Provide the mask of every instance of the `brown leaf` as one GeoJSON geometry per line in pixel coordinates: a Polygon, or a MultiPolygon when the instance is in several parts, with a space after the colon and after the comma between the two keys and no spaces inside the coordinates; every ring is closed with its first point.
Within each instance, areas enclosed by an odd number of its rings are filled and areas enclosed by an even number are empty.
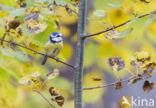
{"type": "Polygon", "coordinates": [[[151,58],[149,53],[145,51],[140,51],[142,52],[136,52],[135,57],[137,61],[137,62],[141,62],[144,63],[146,61],[150,61],[151,58]]]}
{"type": "Polygon", "coordinates": [[[152,73],[154,69],[155,68],[148,68],[144,70],[144,75],[147,77],[152,77],[152,73]]]}
{"type": "Polygon", "coordinates": [[[55,99],[56,103],[60,106],[63,106],[64,102],[64,100],[65,100],[63,96],[59,96],[55,97],[55,99]]]}
{"type": "Polygon", "coordinates": [[[26,1],[24,0],[17,0],[17,7],[22,8],[26,7],[26,1]]]}
{"type": "Polygon", "coordinates": [[[59,91],[54,87],[50,87],[49,90],[49,94],[50,92],[51,96],[58,96],[59,95],[59,91]]]}
{"type": "Polygon", "coordinates": [[[152,75],[152,73],[156,66],[156,63],[154,62],[153,62],[146,64],[144,67],[144,75],[147,77],[151,77],[152,75]]]}
{"type": "Polygon", "coordinates": [[[146,68],[155,68],[156,67],[156,63],[154,62],[152,62],[147,64],[143,67],[146,68]]]}
{"type": "Polygon", "coordinates": [[[122,89],[123,87],[121,82],[120,81],[116,83],[115,86],[116,86],[115,89],[118,90],[122,89]]]}
{"type": "Polygon", "coordinates": [[[6,31],[10,30],[11,29],[15,29],[22,23],[20,21],[16,20],[11,20],[13,21],[9,21],[7,25],[8,27],[6,31]]]}
{"type": "Polygon", "coordinates": [[[154,82],[150,83],[150,82],[146,80],[144,83],[143,88],[143,89],[145,92],[149,92],[154,88],[155,84],[154,82]]]}

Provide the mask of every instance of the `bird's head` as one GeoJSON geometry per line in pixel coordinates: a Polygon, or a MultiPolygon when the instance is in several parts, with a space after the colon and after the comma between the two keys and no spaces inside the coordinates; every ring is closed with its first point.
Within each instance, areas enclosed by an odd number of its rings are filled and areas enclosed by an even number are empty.
{"type": "Polygon", "coordinates": [[[49,40],[53,43],[57,43],[63,41],[63,35],[61,33],[57,32],[54,32],[50,35],[49,40]]]}

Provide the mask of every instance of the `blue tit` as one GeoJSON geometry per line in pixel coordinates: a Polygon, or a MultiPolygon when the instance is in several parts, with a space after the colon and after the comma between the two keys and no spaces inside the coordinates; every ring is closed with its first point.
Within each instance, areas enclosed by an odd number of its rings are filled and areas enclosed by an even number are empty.
{"type": "Polygon", "coordinates": [[[53,32],[49,37],[49,38],[44,47],[45,54],[44,58],[42,62],[42,66],[43,65],[45,64],[47,59],[47,55],[52,57],[56,57],[59,53],[61,50],[63,46],[63,35],[61,33],[57,32],[53,32]]]}

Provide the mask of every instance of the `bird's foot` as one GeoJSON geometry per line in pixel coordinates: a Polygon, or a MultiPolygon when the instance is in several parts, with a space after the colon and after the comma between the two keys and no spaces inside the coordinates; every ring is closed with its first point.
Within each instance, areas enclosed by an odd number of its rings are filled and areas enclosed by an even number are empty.
{"type": "Polygon", "coordinates": [[[56,61],[59,62],[61,60],[57,57],[55,57],[56,61]]]}

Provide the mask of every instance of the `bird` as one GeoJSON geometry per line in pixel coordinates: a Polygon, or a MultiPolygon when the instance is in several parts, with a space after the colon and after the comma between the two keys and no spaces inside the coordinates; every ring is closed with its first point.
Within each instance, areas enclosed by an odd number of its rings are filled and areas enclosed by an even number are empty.
{"type": "Polygon", "coordinates": [[[49,55],[50,56],[56,58],[56,57],[60,52],[63,46],[63,38],[64,36],[59,32],[52,32],[50,36],[49,37],[48,41],[45,43],[44,50],[45,53],[42,63],[43,66],[46,62],[49,55]]]}

